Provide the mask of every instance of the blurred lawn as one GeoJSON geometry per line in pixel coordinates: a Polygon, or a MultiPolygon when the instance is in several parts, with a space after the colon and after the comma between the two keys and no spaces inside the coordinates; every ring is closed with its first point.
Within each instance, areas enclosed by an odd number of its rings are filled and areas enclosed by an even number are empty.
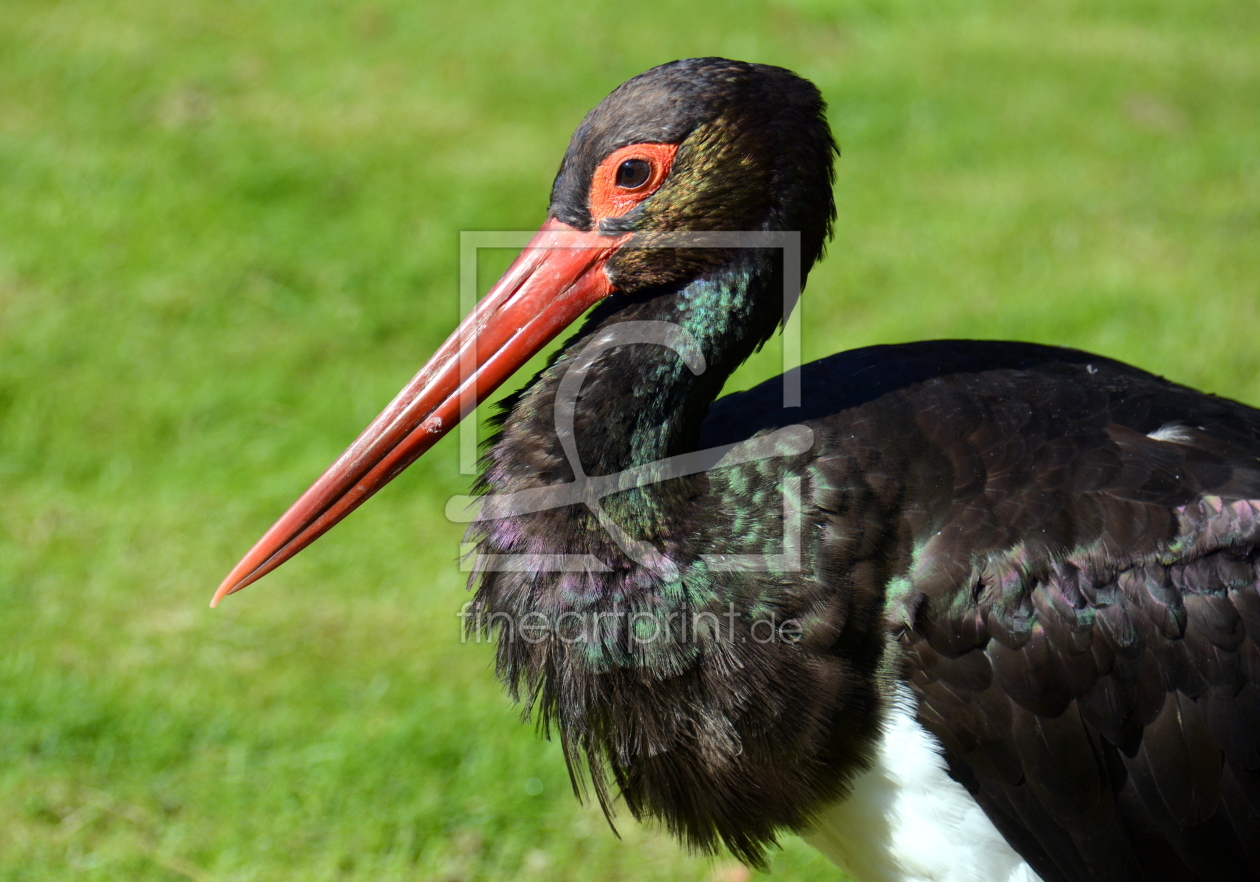
{"type": "MultiPolygon", "coordinates": [[[[1260,403],[1260,7],[1254,0],[940,3],[805,0],[767,4],[588,4],[580,11],[490,3],[208,2],[7,0],[0,7],[0,813],[0,877],[7,879],[736,879],[738,868],[686,855],[665,836],[623,820],[619,842],[596,811],[573,801],[557,745],[538,740],[498,690],[487,645],[461,645],[456,614],[465,597],[456,559],[460,530],[442,519],[444,499],[467,488],[450,440],[309,552],[213,613],[205,605],[220,576],[407,379],[456,321],[459,231],[536,227],[563,147],[580,116],[616,84],[657,62],[716,53],[789,66],[821,85],[841,144],[838,237],[803,302],[806,356],[872,343],[950,336],[1007,337],[1091,348],[1221,394],[1260,403]]],[[[782,880],[839,878],[794,840],[774,863],[782,880]]],[[[773,348],[740,372],[736,388],[778,371],[773,348]]]]}

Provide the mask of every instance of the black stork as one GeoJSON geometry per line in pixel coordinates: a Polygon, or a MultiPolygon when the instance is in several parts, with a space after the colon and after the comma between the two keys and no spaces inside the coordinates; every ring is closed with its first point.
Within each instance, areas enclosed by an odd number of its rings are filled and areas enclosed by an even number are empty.
{"type": "Polygon", "coordinates": [[[783,378],[714,401],[731,371],[773,334],[831,232],[834,144],[816,87],[785,69],[707,57],[661,65],[619,86],[578,125],[554,183],[547,221],[519,258],[421,372],[230,573],[214,601],[251,583],[292,556],[403,470],[534,353],[592,306],[584,325],[532,381],[505,401],[478,486],[486,504],[470,530],[479,550],[473,618],[498,633],[497,670],[511,694],[560,735],[574,782],[588,777],[605,806],[616,795],[699,850],[727,849],[754,866],[784,830],[799,832],[862,880],[1254,880],[1260,877],[1260,412],[1082,351],[1011,342],[938,341],[846,351],[800,369],[800,406],[783,407],[783,378]],[[799,276],[777,247],[736,247],[724,239],[666,241],[677,231],[799,231],[799,276]]]}

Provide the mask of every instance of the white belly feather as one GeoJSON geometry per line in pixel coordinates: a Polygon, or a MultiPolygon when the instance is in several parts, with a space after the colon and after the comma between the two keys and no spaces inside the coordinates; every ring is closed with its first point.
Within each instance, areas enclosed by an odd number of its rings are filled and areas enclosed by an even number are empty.
{"type": "Polygon", "coordinates": [[[964,788],[948,776],[938,743],[915,719],[916,699],[905,686],[900,686],[888,716],[873,768],[856,779],[848,799],[826,808],[805,840],[860,882],[1039,882],[1039,877],[1008,844],[964,788]]]}

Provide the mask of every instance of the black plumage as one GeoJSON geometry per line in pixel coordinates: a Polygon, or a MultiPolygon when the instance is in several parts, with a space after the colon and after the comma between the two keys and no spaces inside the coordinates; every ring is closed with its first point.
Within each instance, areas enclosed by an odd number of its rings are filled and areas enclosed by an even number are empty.
{"type": "MultiPolygon", "coordinates": [[[[838,458],[857,448],[874,452],[857,474],[832,481],[901,483],[898,528],[905,535],[894,574],[907,590],[887,602],[886,621],[900,649],[901,669],[919,698],[919,720],[943,742],[952,774],[972,791],[1002,831],[1044,879],[1249,879],[1257,874],[1260,718],[1257,696],[1257,543],[1260,531],[1260,415],[1251,408],[1180,387],[1115,362],[1069,350],[1018,344],[946,341],[850,352],[805,367],[804,389],[831,389],[839,410],[819,421],[842,439],[827,446],[838,458]]],[[[745,405],[735,395],[728,406],[715,408],[714,441],[728,437],[745,405]]],[[[804,399],[822,411],[825,395],[817,391],[804,399]]],[[[777,395],[774,384],[751,395],[777,395]]]]}
{"type": "MultiPolygon", "coordinates": [[[[940,742],[951,775],[969,791],[1013,847],[1045,880],[1244,879],[1260,877],[1260,412],[1080,351],[1017,343],[942,341],[850,351],[801,368],[802,406],[783,409],[781,379],[713,401],[730,372],[773,333],[783,316],[783,261],[770,249],[652,248],[653,235],[682,230],[800,230],[805,276],[830,232],[833,143],[816,89],[788,71],[716,58],[666,64],[619,87],[579,125],[553,188],[548,227],[581,236],[593,265],[555,262],[569,286],[602,285],[585,326],[527,387],[505,400],[480,484],[486,511],[470,532],[479,549],[474,620],[499,635],[498,670],[512,693],[561,737],[575,782],[589,774],[606,808],[617,791],[636,815],[656,817],[694,847],[725,847],[755,865],[783,829],[804,831],[867,770],[900,683],[917,696],[917,720],[940,742]],[[655,165],[652,189],[618,195],[608,169],[624,156],[655,165]],[[726,444],[759,454],[671,472],[662,463],[726,444]],[[580,479],[636,473],[651,478],[599,497],[581,496],[580,479]],[[522,639],[518,624],[534,616],[540,638],[522,639]],[[586,372],[570,397],[564,383],[574,369],[586,372]],[[765,566],[724,566],[752,555],[765,566]],[[555,568],[557,554],[587,563],[555,568]],[[601,206],[634,206],[611,216],[601,206]]],[[[231,574],[218,596],[248,584],[321,534],[451,427],[449,361],[462,351],[449,342],[397,401],[231,574]]],[[[505,310],[544,273],[512,270],[486,300],[505,310]]]]}

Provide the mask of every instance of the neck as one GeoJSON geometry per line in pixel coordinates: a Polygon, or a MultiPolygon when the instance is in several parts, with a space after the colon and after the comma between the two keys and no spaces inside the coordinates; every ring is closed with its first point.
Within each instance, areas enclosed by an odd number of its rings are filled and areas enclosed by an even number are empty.
{"type": "Polygon", "coordinates": [[[781,276],[765,252],[743,252],[749,255],[687,285],[613,297],[594,311],[581,330],[538,376],[506,405],[500,433],[492,443],[485,480],[491,488],[509,490],[569,482],[575,478],[564,449],[575,451],[585,476],[610,475],[695,449],[706,411],[734,369],[772,335],[782,317],[781,276]]]}
{"type": "Polygon", "coordinates": [[[760,864],[778,829],[804,829],[817,808],[837,798],[864,761],[878,723],[884,636],[877,624],[878,592],[839,591],[823,578],[841,558],[815,559],[810,545],[800,573],[727,566],[724,549],[735,555],[787,545],[786,483],[792,463],[776,457],[757,478],[775,503],[754,519],[767,531],[747,529],[758,498],[746,494],[748,473],[732,466],[583,499],[570,494],[582,475],[597,477],[644,466],[694,449],[709,405],[735,367],[772,334],[782,316],[781,283],[772,261],[753,251],[749,260],[679,288],[626,298],[595,312],[579,334],[508,406],[489,454],[481,488],[492,492],[470,533],[480,553],[472,580],[479,590],[467,613],[473,628],[497,632],[497,671],[514,697],[524,701],[544,728],[557,725],[575,784],[587,775],[606,809],[615,785],[635,816],[654,815],[698,849],[713,850],[720,840],[749,864],[760,864]],[[817,637],[798,642],[780,627],[803,623],[817,637]]]}

